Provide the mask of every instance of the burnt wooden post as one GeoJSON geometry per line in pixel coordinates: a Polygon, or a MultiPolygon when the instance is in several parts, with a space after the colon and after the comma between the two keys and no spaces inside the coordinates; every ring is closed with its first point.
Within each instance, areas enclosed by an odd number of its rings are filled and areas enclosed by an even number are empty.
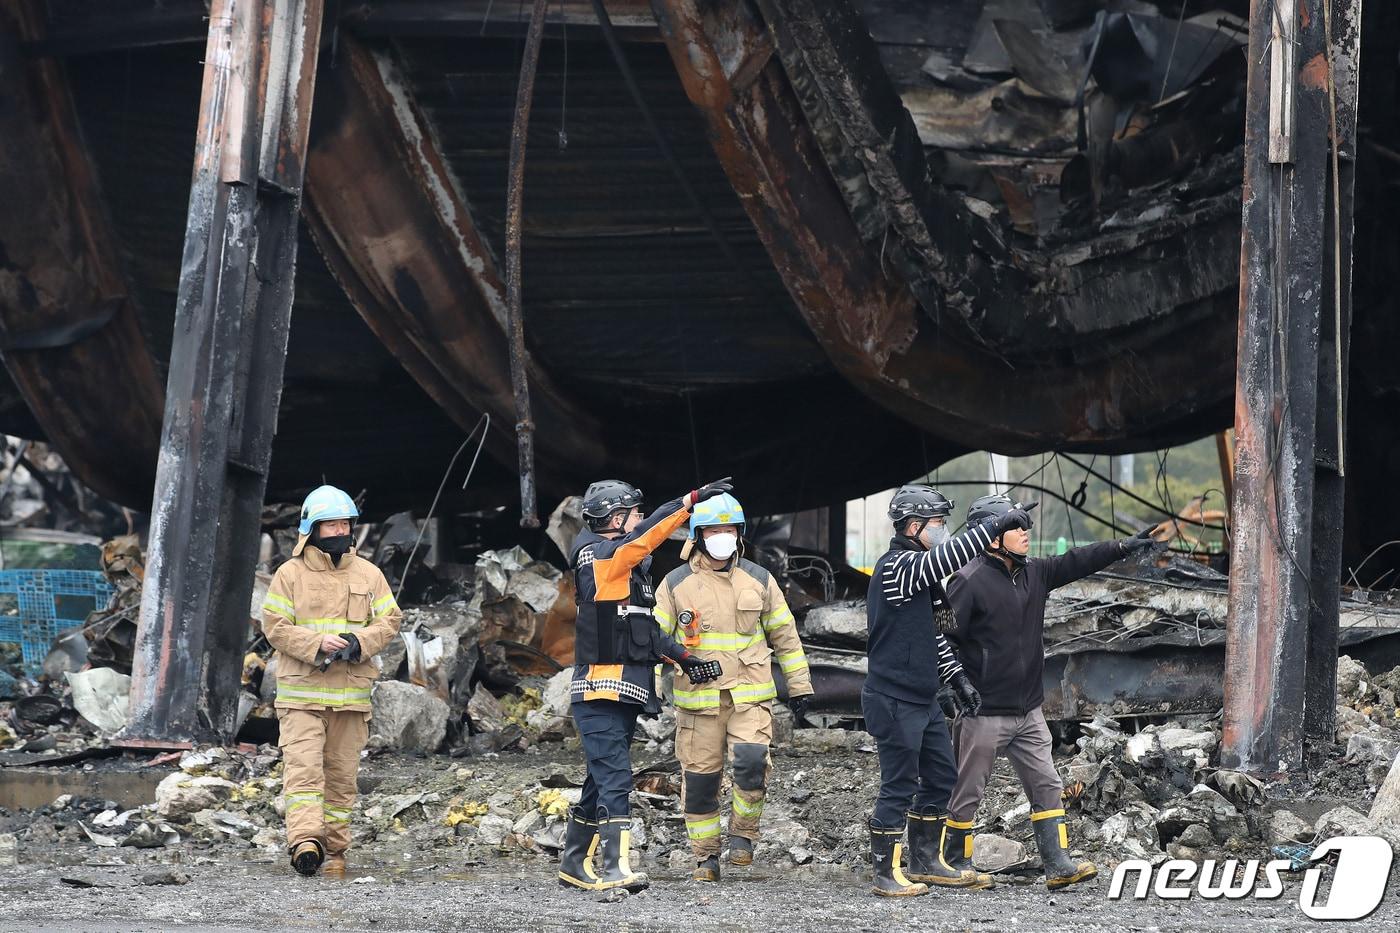
{"type": "Polygon", "coordinates": [[[129,724],[119,740],[129,745],[173,746],[203,740],[232,738],[260,527],[259,521],[281,388],[293,291],[298,215],[323,8],[322,0],[215,0],[211,9],[195,158],[152,515],[150,549],[135,654],[129,724]]]}
{"type": "Polygon", "coordinates": [[[1350,290],[1351,187],[1361,0],[1252,0],[1251,9],[1236,400],[1236,444],[1222,764],[1254,771],[1279,772],[1301,767],[1307,736],[1330,736],[1335,687],[1344,462],[1341,435],[1350,290]],[[1331,141],[1335,99],[1340,172],[1333,183],[1331,141]]]}

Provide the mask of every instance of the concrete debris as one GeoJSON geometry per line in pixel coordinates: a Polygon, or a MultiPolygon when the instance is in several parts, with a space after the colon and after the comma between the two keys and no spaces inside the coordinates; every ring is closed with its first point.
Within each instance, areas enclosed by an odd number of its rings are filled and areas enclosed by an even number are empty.
{"type": "Polygon", "coordinates": [[[975,836],[972,860],[974,867],[981,871],[992,873],[1003,872],[1024,864],[1028,861],[1027,847],[1022,843],[1006,837],[987,833],[980,833],[975,836]]]}
{"type": "Polygon", "coordinates": [[[146,886],[176,886],[188,884],[191,880],[190,876],[183,871],[173,870],[147,873],[141,876],[140,883],[146,886]]]}
{"type": "Polygon", "coordinates": [[[430,691],[420,686],[396,681],[381,681],[375,684],[372,700],[371,743],[377,747],[429,753],[436,751],[444,740],[450,710],[447,703],[430,691]]]}
{"type": "Polygon", "coordinates": [[[1340,705],[1336,707],[1336,738],[1339,743],[1347,743],[1352,736],[1369,728],[1373,725],[1372,721],[1363,713],[1349,706],[1340,705]]]}
{"type": "Polygon", "coordinates": [[[168,819],[178,819],[191,816],[199,811],[215,808],[228,800],[239,789],[237,784],[223,778],[209,775],[193,777],[182,772],[176,772],[163,779],[157,787],[155,795],[156,811],[159,815],[168,819]]]}
{"type": "Polygon", "coordinates": [[[1198,785],[1186,798],[1160,811],[1155,820],[1159,836],[1163,843],[1173,842],[1192,826],[1197,824],[1206,830],[1212,840],[1234,851],[1241,851],[1249,834],[1249,827],[1243,815],[1231,802],[1214,790],[1204,785],[1198,785]]]}
{"type": "Polygon", "coordinates": [[[1337,692],[1339,697],[1350,702],[1364,698],[1369,688],[1369,676],[1364,666],[1347,655],[1343,655],[1338,658],[1337,669],[1337,692]]]}
{"type": "Polygon", "coordinates": [[[1342,805],[1329,810],[1317,819],[1314,825],[1314,830],[1318,837],[1323,839],[1338,836],[1372,835],[1375,827],[1366,815],[1349,806],[1342,805]]]}
{"type": "Polygon", "coordinates": [[[806,637],[839,645],[843,644],[864,646],[867,636],[866,604],[863,599],[822,605],[810,610],[803,621],[803,633],[806,637]]]}
{"type": "Polygon", "coordinates": [[[507,551],[485,551],[476,559],[477,580],[487,599],[509,597],[518,599],[536,613],[545,613],[551,609],[559,596],[559,582],[563,575],[557,568],[547,562],[534,560],[522,547],[517,546],[507,551]]]}
{"type": "Polygon", "coordinates": [[[1099,831],[1099,839],[1105,848],[1124,853],[1123,857],[1150,860],[1158,856],[1165,858],[1160,851],[1159,838],[1156,823],[1160,811],[1143,801],[1132,801],[1120,809],[1101,824],[1099,831]]]}
{"type": "Polygon", "coordinates": [[[573,671],[571,667],[560,671],[551,677],[547,682],[542,692],[542,699],[543,707],[555,716],[566,716],[570,714],[571,699],[570,692],[573,671]]]}
{"type": "Polygon", "coordinates": [[[1269,815],[1265,839],[1270,845],[1284,845],[1296,843],[1305,843],[1312,839],[1314,834],[1312,827],[1290,810],[1279,810],[1269,815]]]}
{"type": "Polygon", "coordinates": [[[467,709],[467,714],[474,732],[483,733],[492,733],[500,731],[506,724],[508,715],[501,703],[484,685],[478,685],[471,697],[467,709]]]}
{"type": "Polygon", "coordinates": [[[1400,837],[1400,755],[1392,763],[1386,777],[1377,792],[1369,812],[1370,821],[1389,836],[1400,837]]]}
{"type": "Polygon", "coordinates": [[[16,836],[12,833],[1,833],[0,838],[0,868],[11,867],[18,865],[18,842],[16,836]]]}

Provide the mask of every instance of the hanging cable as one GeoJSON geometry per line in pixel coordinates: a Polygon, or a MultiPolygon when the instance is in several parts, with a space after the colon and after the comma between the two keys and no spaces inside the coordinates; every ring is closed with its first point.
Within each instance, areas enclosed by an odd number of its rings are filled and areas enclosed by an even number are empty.
{"type": "Polygon", "coordinates": [[[489,413],[483,413],[477,424],[467,436],[452,457],[443,475],[438,488],[406,562],[395,599],[396,603],[400,598],[415,556],[428,525],[432,518],[448,479],[457,460],[478,430],[482,430],[481,437],[461,488],[465,490],[474,470],[489,430],[490,417],[489,413]]]}

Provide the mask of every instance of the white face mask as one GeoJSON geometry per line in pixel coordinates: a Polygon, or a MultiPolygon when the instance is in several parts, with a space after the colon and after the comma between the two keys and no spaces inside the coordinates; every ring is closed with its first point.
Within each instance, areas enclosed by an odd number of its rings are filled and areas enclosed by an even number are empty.
{"type": "Polygon", "coordinates": [[[714,559],[722,561],[727,560],[734,555],[738,546],[738,534],[731,532],[722,532],[703,538],[703,545],[706,553],[714,559]]]}
{"type": "Polygon", "coordinates": [[[950,538],[950,533],[946,525],[929,525],[925,530],[925,541],[930,550],[935,549],[943,544],[950,538]]]}

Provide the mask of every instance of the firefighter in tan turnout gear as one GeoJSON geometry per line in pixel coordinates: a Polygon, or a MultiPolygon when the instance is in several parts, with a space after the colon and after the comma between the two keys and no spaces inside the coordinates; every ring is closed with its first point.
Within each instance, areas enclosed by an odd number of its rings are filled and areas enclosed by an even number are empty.
{"type": "Polygon", "coordinates": [[[790,705],[800,721],[812,691],[808,666],[794,622],[779,585],[766,570],[738,554],[744,527],[743,507],[727,493],[698,504],[691,517],[688,563],[669,573],[657,592],[654,614],[663,631],[703,659],[720,661],[724,674],[716,681],[698,686],[677,672],[674,692],[677,715],[675,749],[683,771],[682,792],[685,821],[697,865],[693,877],[700,881],[718,881],[721,840],[719,795],[726,753],[733,759],[732,811],[729,823],[730,862],[736,865],[751,864],[771,765],[772,701],[778,696],[770,664],[776,659],[786,681],[790,705]]]}
{"type": "Polygon", "coordinates": [[[326,872],[343,872],[350,839],[350,817],[355,798],[359,756],[366,743],[371,712],[371,686],[378,672],[371,660],[398,633],[402,614],[384,577],[375,565],[355,554],[351,545],[352,523],[359,513],[351,497],[336,487],[320,486],[306,498],[301,513],[298,539],[292,558],[278,568],[263,604],[263,633],[276,650],[277,708],[283,757],[287,842],[293,868],[304,876],[314,874],[324,863],[326,872]]]}

